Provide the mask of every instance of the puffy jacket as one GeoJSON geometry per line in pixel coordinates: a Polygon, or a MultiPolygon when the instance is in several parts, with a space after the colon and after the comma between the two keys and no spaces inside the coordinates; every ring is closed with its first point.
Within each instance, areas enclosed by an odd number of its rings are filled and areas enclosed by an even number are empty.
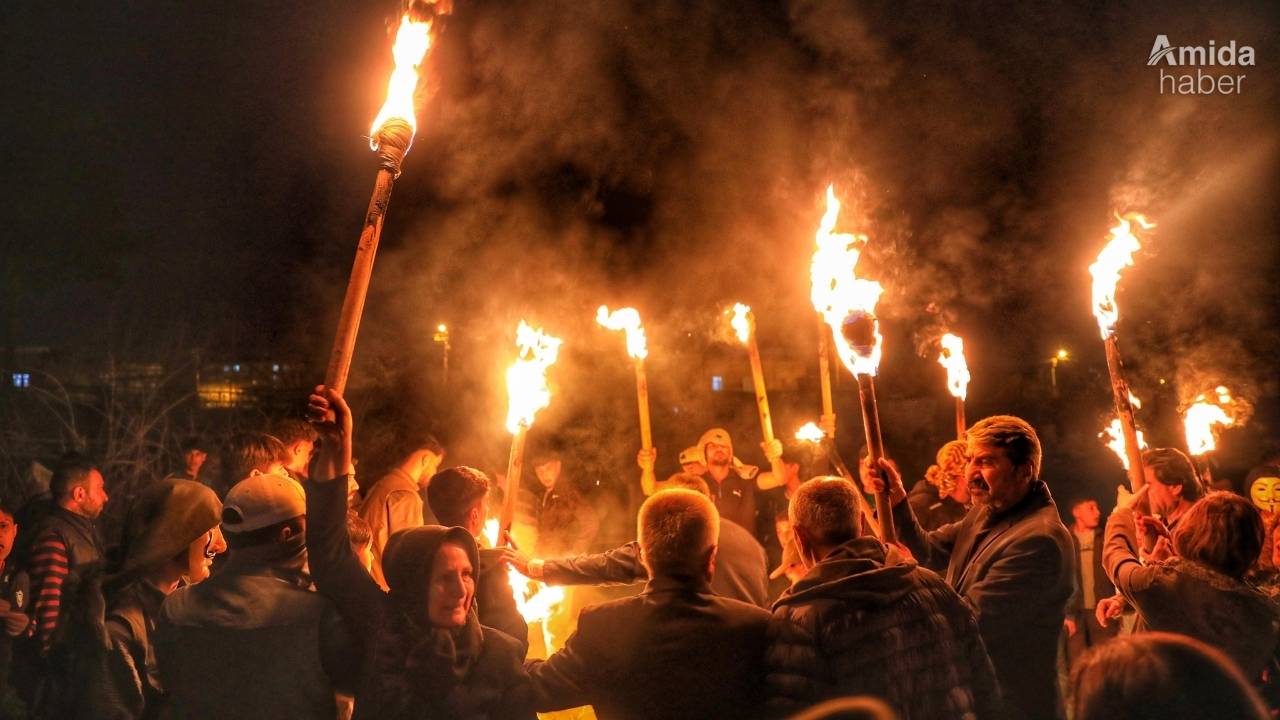
{"type": "Polygon", "coordinates": [[[885,699],[904,720],[998,717],[1000,710],[999,690],[972,611],[940,577],[891,551],[874,538],[860,537],[843,544],[815,566],[775,603],[769,630],[769,648],[766,655],[769,707],[781,716],[827,699],[851,695],[871,695],[885,699]]]}

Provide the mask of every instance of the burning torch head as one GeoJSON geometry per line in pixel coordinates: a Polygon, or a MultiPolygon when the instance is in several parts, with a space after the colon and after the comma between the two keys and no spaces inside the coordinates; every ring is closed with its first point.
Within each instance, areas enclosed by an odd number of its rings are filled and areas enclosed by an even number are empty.
{"type": "Polygon", "coordinates": [[[841,326],[841,334],[844,339],[859,356],[870,357],[874,352],[877,342],[878,321],[873,314],[860,311],[856,311],[846,316],[841,326]]]}

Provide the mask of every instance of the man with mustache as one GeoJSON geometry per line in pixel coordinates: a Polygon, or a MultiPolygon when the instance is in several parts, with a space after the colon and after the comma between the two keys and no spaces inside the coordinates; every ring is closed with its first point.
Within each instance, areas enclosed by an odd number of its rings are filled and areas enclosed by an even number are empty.
{"type": "Polygon", "coordinates": [[[993,416],[977,422],[966,433],[968,464],[964,472],[974,506],[962,520],[925,532],[915,517],[894,464],[884,461],[867,471],[867,490],[877,492],[888,486],[900,539],[923,565],[939,571],[975,613],[983,640],[993,663],[1010,718],[1062,718],[1056,671],[1056,645],[1074,583],[1074,554],[1070,538],[1046,484],[1039,477],[1042,447],[1032,426],[1013,416],[993,416]]]}

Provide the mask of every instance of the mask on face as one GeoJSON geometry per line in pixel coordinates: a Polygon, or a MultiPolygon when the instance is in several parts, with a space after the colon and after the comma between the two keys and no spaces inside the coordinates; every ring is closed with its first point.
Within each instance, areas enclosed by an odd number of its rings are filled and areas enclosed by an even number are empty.
{"type": "Polygon", "coordinates": [[[1272,476],[1265,476],[1255,479],[1250,488],[1250,496],[1253,503],[1261,510],[1267,512],[1274,512],[1280,508],[1280,478],[1272,476]]]}

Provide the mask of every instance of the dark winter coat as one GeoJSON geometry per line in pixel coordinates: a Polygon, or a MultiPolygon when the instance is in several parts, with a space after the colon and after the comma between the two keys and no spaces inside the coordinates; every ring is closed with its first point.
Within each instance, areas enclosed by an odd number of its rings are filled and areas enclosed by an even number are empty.
{"type": "Polygon", "coordinates": [[[1139,614],[1137,631],[1147,630],[1180,633],[1202,641],[1219,649],[1234,660],[1250,680],[1258,679],[1280,642],[1280,609],[1259,590],[1197,562],[1177,557],[1144,567],[1136,555],[1137,537],[1133,511],[1123,507],[1113,512],[1107,524],[1104,563],[1116,587],[1139,614]]]}
{"type": "Polygon", "coordinates": [[[705,581],[661,576],[650,580],[642,594],[584,608],[579,616],[577,629],[562,649],[545,661],[531,660],[526,665],[534,684],[537,711],[547,712],[590,704],[601,720],[640,718],[731,718],[741,720],[758,716],[762,713],[763,659],[769,614],[761,608],[713,594],[705,581]]]}
{"type": "MultiPolygon", "coordinates": [[[[767,607],[767,593],[768,571],[765,550],[748,531],[731,521],[721,518],[715,573],[710,584],[712,591],[718,595],[763,607],[767,607]]],[[[629,584],[649,579],[647,570],[640,561],[639,543],[632,541],[607,552],[544,560],[541,580],[553,585],[598,584],[629,584]]]]}
{"type": "Polygon", "coordinates": [[[903,720],[934,720],[997,717],[1001,696],[972,611],[940,577],[891,551],[874,538],[856,538],[838,548],[811,569],[774,604],[767,659],[769,706],[781,716],[828,699],[851,695],[870,695],[887,701],[903,720]]]}
{"type": "Polygon", "coordinates": [[[929,532],[919,525],[905,501],[893,509],[900,539],[923,565],[940,572],[974,612],[1005,701],[1006,713],[1035,720],[1062,716],[1056,669],[1057,644],[1065,616],[1065,608],[1074,586],[1074,554],[1069,531],[1064,527],[1046,484],[1037,479],[1023,500],[1002,511],[994,513],[989,505],[977,505],[960,521],[929,532]]]}
{"type": "Polygon", "coordinates": [[[335,716],[334,691],[350,684],[351,640],[333,604],[325,597],[309,589],[309,579],[301,572],[305,548],[287,543],[231,549],[227,563],[205,582],[175,591],[164,600],[153,635],[162,681],[168,694],[173,718],[263,720],[285,717],[326,720],[335,716]]]}
{"type": "Polygon", "coordinates": [[[465,547],[475,568],[481,565],[474,539],[464,529],[424,526],[393,533],[385,549],[383,570],[390,590],[385,592],[368,574],[351,549],[345,523],[346,503],[345,481],[340,479],[307,484],[308,544],[312,572],[320,592],[329,596],[365,641],[355,699],[355,719],[414,720],[421,718],[464,720],[533,718],[528,679],[521,668],[522,646],[513,638],[480,624],[473,610],[466,626],[457,630],[436,629],[426,623],[430,570],[438,548],[447,540],[465,547]]]}

